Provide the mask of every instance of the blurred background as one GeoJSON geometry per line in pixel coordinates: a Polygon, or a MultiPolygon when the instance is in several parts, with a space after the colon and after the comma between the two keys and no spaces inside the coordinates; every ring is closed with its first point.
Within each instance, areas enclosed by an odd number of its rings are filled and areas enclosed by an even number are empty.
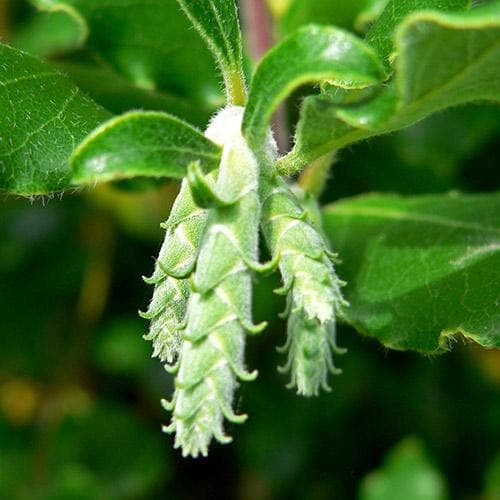
{"type": "MultiPolygon", "coordinates": [[[[183,459],[160,429],[170,416],[161,409],[160,399],[172,395],[172,378],[151,355],[151,345],[142,339],[149,325],[136,312],[146,308],[153,290],[140,279],[151,272],[163,235],[158,225],[167,218],[177,185],[141,180],[30,200],[2,196],[0,208],[0,499],[282,499],[362,499],[366,500],[431,499],[500,499],[500,353],[460,342],[446,356],[430,357],[391,351],[341,325],[338,340],[349,352],[336,361],[344,373],[332,380],[333,391],[312,399],[300,398],[284,387],[288,379],[275,370],[284,361],[274,348],[285,340],[285,325],[276,318],[284,303],[271,292],[278,278],[259,279],[255,287],[255,320],[272,320],[264,335],[248,339],[247,366],[259,369],[260,377],[238,389],[236,407],[251,416],[245,425],[227,427],[235,442],[227,446],[213,445],[208,459],[183,459]]],[[[171,30],[170,56],[175,73],[164,70],[153,89],[147,67],[140,72],[130,70],[141,57],[131,42],[145,33],[138,17],[124,15],[126,1],[88,0],[110,9],[95,14],[102,31],[82,45],[75,22],[64,13],[39,14],[24,0],[0,0],[0,25],[2,40],[52,61],[91,96],[114,113],[137,108],[170,110],[201,127],[221,101],[219,85],[208,55],[171,0],[162,1],[171,30]]],[[[500,113],[493,105],[474,105],[446,111],[404,131],[365,142],[340,153],[322,201],[328,203],[347,196],[373,191],[413,194],[461,191],[490,191],[499,189],[500,113]]],[[[295,28],[310,21],[335,24],[362,34],[377,13],[364,8],[364,2],[313,0],[243,0],[241,7],[249,69],[267,47],[295,28]]],[[[286,148],[295,120],[303,91],[296,93],[277,117],[276,126],[282,149],[286,148]]]]}

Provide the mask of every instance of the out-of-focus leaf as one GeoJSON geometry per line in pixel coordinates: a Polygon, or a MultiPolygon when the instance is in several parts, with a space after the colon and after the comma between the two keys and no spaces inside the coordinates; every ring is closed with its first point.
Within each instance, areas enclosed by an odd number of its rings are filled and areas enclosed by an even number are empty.
{"type": "Polygon", "coordinates": [[[486,143],[494,139],[500,132],[500,110],[497,105],[470,105],[450,109],[432,116],[427,120],[423,121],[392,136],[394,140],[394,146],[406,163],[417,165],[427,165],[435,169],[438,175],[447,176],[456,175],[458,169],[464,161],[471,157],[486,143]]]}
{"type": "Polygon", "coordinates": [[[242,61],[242,45],[237,8],[235,0],[205,0],[201,2],[197,0],[177,0],[194,26],[203,38],[212,52],[218,64],[224,79],[228,100],[231,104],[244,105],[246,100],[246,94],[242,61]]]}
{"type": "Polygon", "coordinates": [[[495,500],[500,498],[500,452],[494,459],[488,468],[486,472],[486,489],[485,500],[495,500]]]}
{"type": "Polygon", "coordinates": [[[207,171],[217,167],[220,157],[220,147],[214,144],[195,128],[173,116],[164,113],[136,111],[128,113],[110,120],[94,131],[75,150],[71,159],[73,170],[73,182],[79,184],[131,178],[141,176],[183,178],[186,174],[188,164],[197,161],[207,171]]]}
{"type": "MultiPolygon", "coordinates": [[[[111,216],[120,227],[122,231],[134,238],[157,243],[161,239],[163,232],[159,225],[168,218],[170,208],[177,194],[177,186],[171,183],[163,185],[160,190],[157,186],[146,185],[142,190],[132,190],[124,189],[123,183],[128,181],[122,181],[118,183],[107,183],[99,184],[96,188],[87,191],[86,196],[90,203],[111,216]]],[[[139,178],[133,180],[134,184],[141,183],[146,184],[146,181],[154,181],[150,178],[139,178]]]]}
{"type": "Polygon", "coordinates": [[[72,51],[77,49],[83,45],[87,36],[87,26],[84,20],[74,11],[68,11],[65,6],[56,6],[54,9],[36,16],[18,30],[14,32],[12,37],[9,39],[9,43],[14,47],[40,57],[44,57],[72,51]]]}
{"type": "Polygon", "coordinates": [[[251,83],[250,93],[243,122],[243,130],[252,145],[259,147],[264,138],[272,115],[279,103],[300,85],[326,80],[339,87],[349,89],[365,88],[380,82],[383,77],[383,70],[380,62],[372,49],[354,36],[337,28],[312,25],[299,30],[269,51],[259,65],[251,83]]]}
{"type": "Polygon", "coordinates": [[[201,103],[213,105],[220,100],[217,78],[213,63],[202,41],[192,29],[175,0],[150,0],[146,3],[133,0],[32,0],[42,10],[58,8],[65,8],[83,19],[87,23],[88,36],[86,45],[91,51],[111,65],[114,69],[136,85],[148,89],[163,89],[182,96],[194,99],[201,103]]]}
{"type": "MultiPolygon", "coordinates": [[[[402,194],[426,194],[466,188],[463,181],[464,167],[470,162],[474,164],[475,158],[486,145],[494,142],[495,137],[500,134],[500,115],[497,105],[470,105],[453,108],[437,113],[427,119],[407,128],[390,135],[381,136],[347,149],[338,155],[338,161],[335,166],[334,177],[326,191],[327,199],[332,200],[371,191],[382,192],[396,192],[402,194]]],[[[490,176],[484,181],[490,183],[489,188],[494,190],[499,184],[490,176]]]]}
{"type": "Polygon", "coordinates": [[[431,9],[434,11],[440,11],[449,12],[465,10],[469,6],[470,0],[390,0],[376,22],[366,36],[366,41],[375,47],[380,56],[387,62],[395,49],[394,44],[394,33],[400,23],[410,14],[420,10],[431,9]]]}
{"type": "Polygon", "coordinates": [[[297,128],[295,148],[279,162],[280,169],[285,172],[297,171],[314,159],[330,151],[371,136],[403,128],[441,109],[467,102],[481,100],[500,101],[500,3],[497,2],[462,13],[417,12],[408,17],[399,27],[396,34],[396,45],[398,54],[395,78],[376,96],[358,104],[342,106],[330,103],[326,97],[310,97],[305,100],[297,128]]]}
{"type": "Polygon", "coordinates": [[[71,185],[71,171],[68,160],[74,148],[91,130],[111,116],[110,114],[84,95],[64,76],[46,64],[22,52],[3,45],[0,48],[0,107],[2,111],[0,118],[0,189],[14,194],[27,195],[45,194],[66,189],[71,185]]]}
{"type": "Polygon", "coordinates": [[[125,317],[123,318],[116,318],[113,322],[102,329],[97,336],[95,344],[95,360],[98,367],[104,372],[116,375],[129,375],[136,376],[141,374],[147,365],[148,360],[151,356],[151,350],[148,343],[141,337],[145,334],[143,322],[136,318],[125,317]]]}
{"type": "Polygon", "coordinates": [[[403,498],[407,500],[446,500],[448,496],[445,482],[441,474],[429,461],[421,442],[414,438],[407,438],[392,449],[384,461],[383,467],[371,473],[363,479],[360,489],[359,500],[399,500],[403,498]]]}
{"type": "Polygon", "coordinates": [[[57,68],[63,72],[83,91],[98,103],[113,113],[120,114],[132,110],[140,109],[167,112],[198,126],[205,127],[211,114],[211,110],[175,94],[165,91],[161,91],[139,88],[115,72],[108,66],[90,61],[66,59],[53,61],[57,68]]]}
{"type": "Polygon", "coordinates": [[[386,346],[395,349],[410,349],[429,353],[441,351],[449,346],[450,337],[460,334],[486,347],[500,347],[500,313],[497,302],[500,277],[500,194],[487,195],[439,195],[408,198],[386,195],[370,195],[338,202],[326,208],[324,220],[326,232],[343,260],[338,272],[347,282],[346,295],[351,305],[345,311],[346,320],[362,333],[375,337],[386,346]]]}
{"type": "Polygon", "coordinates": [[[314,23],[330,24],[339,27],[350,29],[354,27],[355,21],[359,14],[371,4],[374,0],[335,0],[335,3],[330,0],[267,0],[273,12],[278,18],[278,23],[279,31],[285,35],[294,31],[305,24],[314,23]]]}

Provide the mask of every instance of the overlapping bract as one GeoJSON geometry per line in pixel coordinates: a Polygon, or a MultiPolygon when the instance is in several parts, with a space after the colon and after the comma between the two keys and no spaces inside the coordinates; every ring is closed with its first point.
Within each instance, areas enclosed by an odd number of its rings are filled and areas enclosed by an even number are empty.
{"type": "Polygon", "coordinates": [[[165,225],[167,232],[153,275],[148,281],[156,285],[152,302],[145,316],[152,320],[150,333],[145,337],[154,341],[154,354],[169,363],[178,358],[174,366],[167,368],[176,375],[174,398],[163,405],[172,413],[172,421],[164,430],[175,433],[175,447],[181,447],[184,455],[206,455],[212,437],[223,443],[232,440],[224,431],[224,418],[236,423],[245,421],[247,415],[236,415],[232,409],[234,393],[239,380],[252,380],[257,375],[245,369],[244,352],[246,334],[260,332],[265,326],[252,324],[252,273],[270,270],[279,264],[284,283],[283,292],[288,294],[288,361],[286,366],[291,372],[291,386],[296,387],[299,394],[316,395],[321,387],[327,388],[328,371],[334,371],[332,353],[335,348],[335,314],[342,304],[339,281],[335,274],[326,242],[313,224],[286,182],[274,172],[275,146],[271,136],[258,161],[240,132],[244,108],[229,106],[216,115],[205,135],[223,148],[221,163],[216,173],[205,176],[197,164],[191,165],[169,219],[165,225]],[[259,227],[263,232],[273,259],[268,265],[259,263],[258,248],[259,227]]]}
{"type": "Polygon", "coordinates": [[[232,411],[233,394],[238,378],[248,380],[257,375],[246,372],[244,365],[245,332],[256,330],[251,321],[251,268],[258,259],[259,202],[258,193],[258,163],[239,132],[243,108],[229,107],[216,116],[206,135],[224,148],[217,180],[213,187],[196,173],[191,186],[196,194],[195,198],[206,200],[211,206],[193,280],[193,290],[188,307],[187,324],[179,360],[174,399],[169,405],[173,412],[172,423],[165,430],[176,433],[175,446],[181,447],[185,455],[206,455],[212,436],[225,443],[231,439],[223,433],[223,416],[234,422],[244,421],[245,415],[236,416],[232,411]]]}
{"type": "Polygon", "coordinates": [[[166,230],[166,235],[158,257],[153,275],[144,281],[156,285],[152,300],[146,313],[141,313],[142,317],[151,320],[150,332],[144,337],[153,342],[153,355],[168,363],[172,363],[177,356],[181,345],[181,330],[185,318],[190,289],[188,278],[195,266],[199,247],[207,219],[207,211],[197,206],[193,200],[188,182],[184,180],[168,220],[163,226],[166,230]]]}
{"type": "Polygon", "coordinates": [[[325,240],[321,235],[320,228],[316,228],[284,180],[278,176],[268,179],[263,189],[262,230],[271,254],[279,258],[279,265],[284,284],[279,293],[287,293],[288,338],[283,350],[288,350],[288,359],[283,370],[292,372],[289,387],[296,387],[298,394],[309,396],[318,394],[320,387],[329,390],[327,380],[329,371],[336,374],[332,359],[332,351],[338,351],[335,342],[335,326],[336,316],[345,302],[342,298],[341,289],[342,283],[336,276],[332,262],[332,255],[325,240]]]}

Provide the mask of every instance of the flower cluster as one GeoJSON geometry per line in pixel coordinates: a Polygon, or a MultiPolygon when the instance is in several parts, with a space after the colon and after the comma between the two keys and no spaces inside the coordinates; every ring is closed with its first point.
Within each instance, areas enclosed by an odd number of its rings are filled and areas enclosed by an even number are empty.
{"type": "Polygon", "coordinates": [[[340,290],[341,283],[334,272],[331,254],[319,228],[315,227],[288,185],[273,169],[277,151],[270,135],[264,152],[257,159],[240,131],[244,107],[228,106],[217,114],[204,135],[222,147],[222,157],[217,171],[205,176],[196,163],[191,165],[165,227],[166,235],[153,276],[146,280],[156,286],[149,310],[142,315],[151,320],[150,333],[145,337],[153,341],[155,355],[169,364],[168,370],[176,375],[173,399],[163,404],[172,414],[171,424],[165,427],[166,432],[175,432],[175,447],[181,447],[184,455],[206,455],[212,438],[222,442],[230,441],[223,428],[224,417],[232,422],[243,422],[247,415],[236,415],[232,409],[237,380],[253,380],[257,374],[245,369],[244,352],[246,334],[262,332],[266,324],[254,325],[252,321],[252,273],[268,271],[279,266],[285,286],[277,292],[287,294],[288,338],[286,344],[288,358],[285,368],[291,371],[291,384],[299,393],[307,396],[317,394],[320,387],[328,388],[327,373],[334,370],[332,355],[335,347],[335,317],[343,302],[340,290]],[[260,230],[273,257],[268,265],[259,263],[258,247],[260,230]]]}

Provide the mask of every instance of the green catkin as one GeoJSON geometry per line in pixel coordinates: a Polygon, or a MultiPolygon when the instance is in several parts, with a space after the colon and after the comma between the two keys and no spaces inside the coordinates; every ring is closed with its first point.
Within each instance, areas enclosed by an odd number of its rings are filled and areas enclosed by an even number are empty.
{"type": "Polygon", "coordinates": [[[335,319],[342,305],[346,305],[340,290],[342,283],[335,274],[330,251],[319,227],[315,227],[288,185],[282,178],[275,174],[262,183],[262,230],[268,246],[273,257],[279,257],[279,265],[284,284],[280,292],[287,294],[287,308],[288,322],[287,341],[283,349],[288,351],[287,361],[282,370],[291,372],[291,380],[288,387],[295,387],[298,394],[306,396],[317,395],[321,386],[328,391],[328,372],[338,373],[333,364],[332,352],[339,351],[335,343],[335,319]]]}
{"type": "Polygon", "coordinates": [[[224,417],[233,422],[243,422],[247,415],[237,415],[232,411],[234,393],[238,379],[247,380],[255,378],[256,374],[246,372],[244,362],[245,332],[256,332],[262,329],[251,324],[252,269],[258,268],[258,235],[260,216],[260,203],[258,193],[259,171],[257,161],[240,133],[243,108],[233,106],[223,109],[213,120],[206,133],[209,138],[224,147],[217,180],[213,188],[191,168],[190,180],[195,199],[210,202],[208,220],[192,282],[194,291],[189,299],[186,330],[176,371],[175,391],[172,402],[163,404],[173,412],[171,424],[163,430],[175,433],[175,447],[181,447],[184,456],[206,455],[212,437],[223,443],[230,441],[223,428],[224,417]]]}
{"type": "Polygon", "coordinates": [[[289,352],[285,369],[291,372],[290,386],[297,388],[297,393],[309,396],[318,393],[320,386],[328,390],[328,372],[335,372],[331,353],[335,350],[335,316],[344,303],[340,290],[341,283],[335,273],[326,241],[322,236],[315,203],[309,203],[308,214],[286,182],[274,172],[275,146],[271,136],[260,156],[260,165],[241,134],[242,107],[228,106],[217,115],[207,130],[207,137],[223,147],[223,152],[219,170],[205,177],[197,164],[192,164],[165,227],[166,235],[153,276],[146,281],[156,284],[149,310],[142,315],[152,320],[148,338],[153,341],[154,355],[171,364],[178,355],[177,364],[167,369],[176,375],[173,401],[162,403],[172,414],[171,423],[163,429],[175,435],[175,447],[181,448],[184,456],[206,455],[212,438],[226,444],[232,439],[224,432],[224,419],[237,423],[243,422],[247,415],[236,415],[233,410],[234,393],[239,380],[252,380],[257,374],[245,371],[244,352],[246,333],[260,332],[265,325],[253,326],[251,312],[252,272],[271,268],[258,264],[258,233],[260,224],[275,264],[279,263],[284,282],[282,292],[287,294],[288,333],[285,348],[289,352]]]}
{"type": "Polygon", "coordinates": [[[145,281],[156,286],[147,313],[139,313],[145,318],[151,321],[149,332],[144,338],[153,342],[153,356],[160,359],[164,362],[171,363],[176,359],[182,342],[181,333],[182,326],[185,318],[190,289],[188,277],[193,271],[197,258],[199,246],[206,223],[207,211],[197,206],[193,200],[188,182],[184,180],[177,198],[172,208],[169,219],[161,226],[167,231],[155,267],[153,275],[145,281]]]}

